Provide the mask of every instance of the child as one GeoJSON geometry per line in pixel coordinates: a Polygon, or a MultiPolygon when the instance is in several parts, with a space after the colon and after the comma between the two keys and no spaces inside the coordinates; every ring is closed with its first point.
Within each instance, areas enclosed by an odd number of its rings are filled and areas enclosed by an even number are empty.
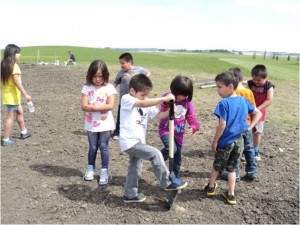
{"type": "Polygon", "coordinates": [[[137,74],[143,74],[149,77],[150,76],[150,72],[142,67],[137,66],[133,66],[133,58],[131,54],[129,53],[123,53],[123,54],[119,56],[119,60],[121,67],[122,70],[117,73],[114,83],[115,88],[116,87],[120,84],[120,93],[118,111],[116,125],[116,127],[113,134],[113,138],[114,140],[118,140],[119,139],[120,125],[120,104],[122,96],[129,93],[129,84],[131,77],[132,77],[137,74]]]}
{"type": "Polygon", "coordinates": [[[98,148],[100,149],[102,164],[100,171],[99,185],[103,185],[108,183],[109,175],[108,167],[109,165],[109,140],[111,135],[111,131],[115,128],[112,112],[114,105],[114,95],[117,93],[115,87],[109,83],[109,72],[106,64],[101,60],[95,60],[90,65],[88,69],[86,79],[87,83],[83,86],[81,100],[81,107],[84,112],[85,110],[85,128],[87,133],[89,144],[88,163],[84,179],[89,181],[94,179],[95,169],[95,164],[98,148]]]}
{"type": "MultiPolygon", "coordinates": [[[[193,85],[191,80],[187,77],[181,75],[177,75],[171,82],[170,87],[171,93],[175,96],[175,100],[176,110],[174,121],[174,173],[177,179],[179,178],[180,166],[181,166],[183,146],[184,140],[184,134],[191,135],[198,131],[200,126],[195,114],[194,110],[194,106],[192,102],[193,92],[193,85]],[[185,130],[185,125],[186,121],[190,126],[185,130]]],[[[169,156],[169,123],[168,118],[160,120],[158,131],[164,147],[161,151],[165,160],[167,160],[169,156]]],[[[167,111],[169,108],[169,104],[163,103],[160,106],[160,111],[167,111]]],[[[167,94],[162,95],[166,96],[167,94]]]]}
{"type": "Polygon", "coordinates": [[[21,49],[16,45],[10,44],[5,47],[3,59],[1,62],[1,79],[2,101],[3,105],[7,105],[7,114],[6,121],[4,127],[3,138],[1,142],[1,146],[6,146],[14,144],[16,141],[10,137],[11,132],[13,127],[13,122],[15,117],[18,124],[21,130],[21,139],[24,139],[30,137],[32,133],[32,129],[26,129],[24,120],[24,116],[23,109],[21,105],[21,94],[25,97],[28,102],[32,100],[31,96],[28,94],[22,84],[21,77],[21,70],[16,62],[20,60],[20,53],[21,49]]]}
{"type": "MultiPolygon", "coordinates": [[[[245,155],[246,163],[246,173],[245,178],[249,180],[253,180],[256,179],[258,170],[257,164],[255,158],[255,153],[253,147],[253,139],[252,130],[248,130],[243,133],[244,147],[243,155],[244,154],[245,155]]],[[[245,97],[253,106],[255,106],[255,102],[253,94],[251,90],[247,88],[244,87],[243,82],[243,76],[240,69],[238,68],[231,68],[229,71],[233,72],[239,82],[237,87],[236,92],[237,95],[245,97]]],[[[240,172],[239,167],[238,165],[236,172],[236,181],[240,181],[240,172]]],[[[228,173],[224,171],[221,173],[221,177],[225,180],[228,180],[228,173]]],[[[247,120],[247,122],[250,126],[251,122],[251,115],[248,115],[247,120]]]]}
{"type": "Polygon", "coordinates": [[[146,144],[146,135],[148,119],[152,119],[155,117],[159,119],[165,118],[168,116],[168,112],[159,112],[159,109],[154,106],[166,101],[174,100],[174,97],[171,93],[163,97],[151,99],[147,98],[152,89],[152,82],[145,74],[138,74],[132,78],[129,84],[129,94],[125,94],[121,99],[120,122],[120,145],[121,151],[126,152],[129,156],[129,163],[128,174],[126,179],[125,188],[123,199],[124,203],[135,202],[142,202],[147,198],[142,194],[138,192],[138,180],[141,175],[142,169],[142,160],[147,160],[152,163],[153,171],[161,186],[166,190],[178,190],[187,186],[186,182],[171,183],[169,175],[171,174],[164,162],[161,152],[157,149],[146,144]]]}
{"type": "Polygon", "coordinates": [[[236,175],[235,171],[237,167],[240,156],[243,151],[244,145],[242,135],[243,132],[247,130],[251,130],[258,121],[262,113],[245,98],[238,96],[235,91],[239,82],[231,71],[226,71],[218,75],[217,75],[215,79],[218,93],[222,98],[217,105],[214,114],[219,118],[219,122],[211,147],[212,151],[215,152],[215,158],[209,182],[205,188],[208,196],[212,196],[216,195],[217,184],[215,181],[219,173],[226,169],[228,172],[228,183],[229,189],[221,195],[226,198],[226,199],[229,204],[236,204],[236,199],[234,193],[236,179],[236,175]],[[250,127],[247,122],[247,117],[250,112],[253,116],[250,127]]]}
{"type": "Polygon", "coordinates": [[[260,154],[260,149],[261,137],[263,132],[266,113],[266,109],[272,102],[274,89],[275,87],[271,82],[267,81],[267,70],[265,66],[263,65],[258,64],[252,68],[251,75],[252,73],[252,79],[247,82],[248,86],[252,92],[253,92],[257,108],[262,112],[262,116],[260,120],[254,129],[253,140],[254,149],[255,153],[255,157],[257,161],[261,160],[260,154]]]}

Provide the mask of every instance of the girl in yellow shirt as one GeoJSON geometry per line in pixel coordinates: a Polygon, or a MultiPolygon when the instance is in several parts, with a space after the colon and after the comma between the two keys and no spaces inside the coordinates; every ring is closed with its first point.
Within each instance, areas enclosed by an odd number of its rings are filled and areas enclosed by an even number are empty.
{"type": "Polygon", "coordinates": [[[20,59],[20,48],[13,44],[8,44],[5,49],[3,58],[1,62],[1,81],[2,103],[3,105],[7,105],[7,114],[6,121],[4,127],[3,138],[0,145],[5,146],[13,144],[16,142],[15,140],[10,138],[10,135],[12,130],[14,119],[15,118],[21,130],[21,139],[24,139],[32,135],[32,129],[26,129],[24,118],[23,110],[21,104],[21,94],[25,97],[27,101],[31,101],[32,99],[30,95],[28,95],[22,84],[21,79],[21,72],[19,67],[16,62],[20,59]]]}

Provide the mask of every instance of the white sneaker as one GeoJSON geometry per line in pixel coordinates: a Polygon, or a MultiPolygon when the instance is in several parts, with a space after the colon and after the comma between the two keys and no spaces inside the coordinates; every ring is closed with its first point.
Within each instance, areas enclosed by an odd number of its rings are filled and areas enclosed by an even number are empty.
{"type": "Polygon", "coordinates": [[[100,173],[99,184],[102,185],[106,185],[108,183],[110,175],[109,176],[109,172],[107,168],[101,168],[100,173]]]}
{"type": "Polygon", "coordinates": [[[84,176],[84,180],[89,181],[93,180],[94,178],[94,173],[95,175],[94,169],[92,165],[88,165],[86,169],[86,172],[84,176]]]}
{"type": "Polygon", "coordinates": [[[257,161],[260,161],[261,159],[260,155],[258,153],[255,157],[256,162],[257,161]]]}
{"type": "Polygon", "coordinates": [[[117,135],[113,135],[113,140],[119,140],[119,136],[117,135]]]}

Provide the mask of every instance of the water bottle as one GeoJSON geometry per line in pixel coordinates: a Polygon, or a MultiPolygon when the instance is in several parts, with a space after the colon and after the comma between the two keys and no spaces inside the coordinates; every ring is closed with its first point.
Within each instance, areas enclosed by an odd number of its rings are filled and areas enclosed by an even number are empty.
{"type": "Polygon", "coordinates": [[[30,113],[31,111],[31,113],[35,111],[35,109],[32,101],[28,101],[27,104],[29,111],[30,113]]]}

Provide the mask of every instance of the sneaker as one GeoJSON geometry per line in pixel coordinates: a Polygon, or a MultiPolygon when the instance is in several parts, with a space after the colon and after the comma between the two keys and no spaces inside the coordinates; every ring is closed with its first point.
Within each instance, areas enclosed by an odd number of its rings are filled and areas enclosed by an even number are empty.
{"type": "Polygon", "coordinates": [[[261,159],[260,154],[258,153],[256,154],[255,155],[255,159],[256,161],[260,161],[261,159]]]}
{"type": "Polygon", "coordinates": [[[257,175],[255,175],[247,173],[244,177],[244,179],[251,181],[254,181],[257,177],[257,175]]]}
{"type": "Polygon", "coordinates": [[[123,199],[124,203],[140,202],[142,202],[146,200],[146,198],[142,193],[138,193],[138,195],[136,197],[132,198],[128,198],[125,196],[123,196],[123,199]]]}
{"type": "Polygon", "coordinates": [[[119,135],[113,135],[112,139],[115,140],[119,140],[119,135]]]}
{"type": "Polygon", "coordinates": [[[100,173],[99,183],[100,185],[104,185],[108,183],[109,179],[110,175],[109,177],[109,172],[107,168],[101,168],[100,173]]]}
{"type": "Polygon", "coordinates": [[[27,129],[27,132],[24,134],[21,133],[21,139],[25,139],[31,136],[32,134],[32,130],[31,129],[27,129]]]}
{"type": "Polygon", "coordinates": [[[209,182],[205,188],[205,190],[207,194],[207,196],[215,196],[216,194],[216,192],[215,191],[218,186],[216,182],[214,183],[214,187],[209,187],[209,182]]]}
{"type": "Polygon", "coordinates": [[[88,165],[86,169],[86,172],[84,176],[84,180],[86,181],[90,181],[94,179],[95,171],[94,172],[94,167],[92,165],[88,165]]]}
{"type": "Polygon", "coordinates": [[[6,141],[2,140],[1,141],[1,146],[6,146],[11,145],[16,143],[16,141],[12,139],[10,139],[6,141]]]}
{"type": "Polygon", "coordinates": [[[237,203],[236,200],[235,196],[233,195],[228,195],[228,192],[226,191],[224,192],[222,192],[222,196],[225,198],[226,198],[228,204],[229,204],[233,205],[237,203]]]}
{"type": "MultiPolygon", "coordinates": [[[[222,171],[222,174],[221,172],[220,176],[223,180],[228,181],[228,173],[224,171],[222,171]]],[[[236,174],[236,182],[240,182],[240,178],[241,179],[239,175],[238,177],[236,174]]]]}
{"type": "Polygon", "coordinates": [[[178,178],[179,182],[171,182],[171,184],[166,188],[163,189],[166,191],[179,190],[185,188],[187,186],[187,182],[181,183],[179,179],[178,178]]]}

